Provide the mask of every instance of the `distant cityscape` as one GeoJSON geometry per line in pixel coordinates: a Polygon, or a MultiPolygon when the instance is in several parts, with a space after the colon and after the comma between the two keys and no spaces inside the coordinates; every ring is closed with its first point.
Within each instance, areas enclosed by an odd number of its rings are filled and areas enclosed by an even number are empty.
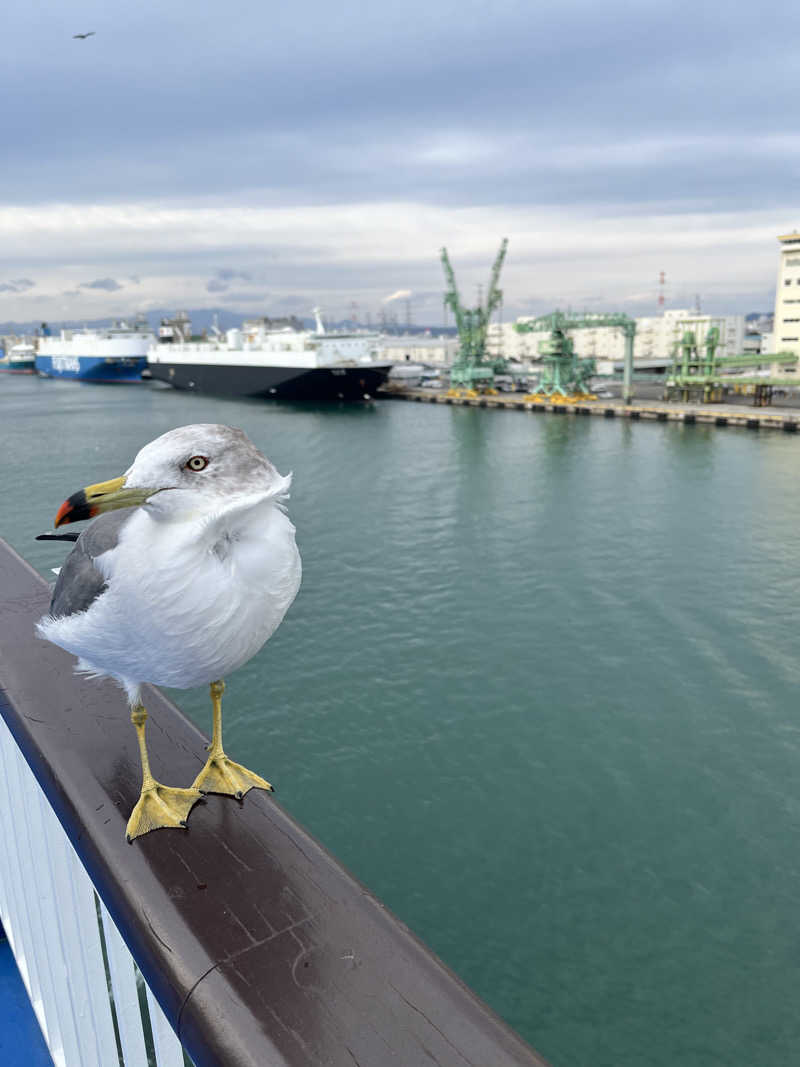
{"type": "MultiPolygon", "coordinates": [[[[252,314],[221,309],[198,308],[187,311],[197,333],[209,332],[215,324],[222,331],[241,325],[244,319],[253,318],[252,314]]],[[[402,323],[388,316],[386,321],[378,323],[373,327],[390,336],[405,335],[413,336],[434,333],[455,336],[457,331],[454,325],[422,325],[402,323]]],[[[16,321],[8,320],[0,323],[0,342],[4,337],[31,338],[41,335],[43,320],[16,321]]],[[[55,334],[62,329],[94,329],[106,327],[113,321],[111,317],[90,319],[84,318],[76,319],[48,320],[47,325],[55,334]]],[[[374,324],[350,318],[326,319],[326,325],[330,330],[372,329],[374,324]]],[[[154,330],[163,318],[170,318],[176,310],[164,308],[143,312],[143,316],[154,330]]],[[[315,322],[312,316],[298,316],[304,328],[313,329],[315,322]]],[[[265,307],[265,314],[269,314],[269,309],[265,307]]],[[[123,319],[127,316],[115,316],[123,319]]]]}
{"type": "MultiPolygon", "coordinates": [[[[633,359],[638,363],[670,360],[683,325],[690,320],[699,331],[716,325],[720,332],[722,350],[728,355],[743,353],[766,355],[780,351],[800,352],[800,234],[792,233],[778,237],[781,246],[774,310],[732,315],[714,315],[701,312],[699,308],[661,308],[659,314],[637,317],[633,359]]],[[[386,357],[406,362],[413,361],[443,365],[452,363],[458,348],[457,327],[444,316],[439,324],[412,324],[408,301],[404,314],[383,310],[376,316],[365,315],[363,322],[354,304],[351,316],[324,321],[330,331],[377,331],[385,338],[379,347],[386,357]]],[[[514,326],[531,318],[522,315],[513,322],[491,321],[487,333],[487,352],[493,356],[527,364],[538,361],[537,334],[520,332],[514,326]]],[[[621,331],[611,325],[577,331],[574,342],[577,355],[594,358],[599,364],[616,362],[623,358],[624,339],[621,331]]],[[[14,344],[41,337],[45,324],[53,334],[63,329],[106,327],[111,320],[104,318],[43,323],[36,321],[0,323],[0,343],[6,351],[14,344]]],[[[204,336],[216,330],[224,331],[237,327],[250,315],[225,309],[196,308],[188,312],[195,335],[204,336]]],[[[174,309],[155,309],[142,314],[153,329],[174,314],[174,309]]],[[[312,316],[300,316],[296,321],[307,329],[315,328],[312,316]]]]}

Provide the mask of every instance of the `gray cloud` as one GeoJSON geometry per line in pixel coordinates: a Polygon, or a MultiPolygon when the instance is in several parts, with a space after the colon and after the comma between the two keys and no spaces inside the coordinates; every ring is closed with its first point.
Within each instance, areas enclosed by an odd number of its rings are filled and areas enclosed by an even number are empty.
{"type": "Polygon", "coordinates": [[[109,277],[105,278],[97,279],[88,283],[80,283],[79,288],[83,289],[100,290],[111,292],[118,291],[124,286],[114,279],[109,277]]]}
{"type": "Polygon", "coordinates": [[[252,275],[248,272],[227,268],[223,268],[217,270],[214,278],[208,281],[206,288],[207,292],[214,293],[223,293],[230,289],[230,282],[236,280],[248,282],[252,281],[252,275]]]}
{"type": "Polygon", "coordinates": [[[24,278],[11,281],[0,283],[0,292],[21,293],[26,292],[36,285],[32,280],[24,278]]]}
{"type": "MultiPolygon", "coordinates": [[[[601,8],[584,0],[497,0],[493,3],[409,0],[398,8],[309,0],[303,5],[264,6],[261,0],[239,0],[234,17],[211,24],[184,0],[158,11],[159,35],[152,37],[154,1],[144,0],[127,14],[124,33],[110,22],[103,34],[104,48],[90,52],[50,45],[42,75],[30,83],[29,56],[43,48],[40,19],[22,5],[11,5],[4,27],[16,43],[0,67],[0,92],[16,103],[3,114],[4,162],[0,201],[13,206],[63,202],[80,218],[81,205],[153,203],[152,219],[124,230],[94,260],[77,245],[53,262],[49,247],[5,262],[4,273],[61,269],[52,292],[70,283],[65,263],[89,277],[112,268],[122,281],[100,278],[79,288],[111,291],[139,284],[139,268],[146,282],[132,297],[154,299],[145,289],[155,275],[167,287],[179,256],[198,261],[191,285],[229,301],[259,284],[291,287],[311,307],[313,291],[341,291],[343,306],[372,286],[379,295],[406,286],[431,292],[441,280],[435,257],[437,244],[448,243],[462,272],[470,254],[459,250],[460,225],[414,243],[388,221],[380,232],[384,254],[348,262],[348,243],[361,225],[351,206],[407,204],[460,208],[504,208],[511,215],[544,208],[556,217],[586,220],[587,237],[607,218],[687,217],[775,209],[792,226],[800,159],[795,113],[800,77],[795,58],[800,9],[789,5],[730,7],[719,0],[643,5],[611,0],[601,8]],[[184,201],[281,208],[288,218],[306,206],[337,205],[344,219],[338,253],[316,262],[307,245],[299,249],[284,241],[278,262],[271,236],[262,232],[230,249],[218,233],[188,252],[180,241],[129,261],[141,233],[160,233],[159,207],[184,201]],[[402,270],[387,265],[395,247],[402,270]],[[218,262],[238,262],[244,269],[216,268],[218,262]],[[219,130],[209,151],[208,127],[219,130]]],[[[571,246],[566,253],[586,273],[600,274],[628,251],[608,243],[589,256],[571,246]]],[[[671,230],[667,221],[640,270],[656,275],[671,230]]],[[[48,16],[53,39],[72,33],[69,13],[52,6],[48,16]]],[[[691,285],[719,285],[719,264],[709,259],[691,285]]],[[[558,250],[558,237],[547,233],[537,263],[546,265],[558,250]]],[[[753,264],[746,242],[728,244],[725,255],[753,264]]],[[[478,254],[476,265],[483,283],[493,252],[478,254]]],[[[522,225],[508,228],[512,254],[522,225]]],[[[575,282],[586,293],[595,283],[584,276],[575,282]]],[[[698,259],[687,254],[687,275],[698,259]]]]}
{"type": "MultiPolygon", "coordinates": [[[[793,169],[773,166],[776,153],[735,147],[732,154],[713,146],[687,150],[680,137],[713,138],[734,130],[748,138],[794,128],[794,46],[800,19],[793,9],[778,7],[767,20],[759,10],[732,11],[719,2],[638,6],[611,0],[601,10],[579,2],[526,5],[506,0],[462,13],[450,0],[434,5],[408,0],[401,15],[380,8],[371,13],[358,4],[344,12],[318,0],[279,12],[242,0],[237,18],[209,33],[202,19],[188,31],[188,2],[177,0],[157,40],[150,40],[151,13],[146,3],[114,43],[114,62],[96,59],[75,78],[75,55],[50,54],[47,74],[3,120],[12,165],[4,168],[3,189],[40,198],[52,190],[52,168],[38,168],[36,146],[46,144],[59,172],[59,190],[78,199],[182,194],[274,197],[283,203],[397,197],[467,202],[552,203],[665,199],[680,181],[680,196],[720,203],[751,203],[756,177],[760,204],[793,195],[793,169]],[[617,143],[654,138],[673,141],[665,157],[654,158],[646,147],[622,169],[613,163],[617,143]],[[599,149],[593,165],[558,159],[559,151],[588,143],[599,149]],[[214,120],[224,133],[209,154],[205,131],[214,120]],[[246,18],[250,46],[243,56],[240,30],[246,18]],[[448,152],[455,139],[465,143],[463,155],[448,152]],[[387,78],[384,48],[391,48],[391,77],[387,78]],[[770,72],[782,70],[780,92],[770,72]],[[204,78],[194,78],[197,61],[203,64],[204,78]],[[139,139],[146,137],[151,150],[142,154],[139,139]],[[278,104],[265,114],[265,96],[278,104]],[[468,148],[473,136],[484,148],[468,148]],[[275,53],[276,32],[283,46],[275,53]]],[[[15,39],[38,41],[39,29],[33,16],[18,11],[11,20],[15,39]]],[[[0,69],[0,87],[11,93],[19,80],[23,47],[0,69]]]]}
{"type": "Polygon", "coordinates": [[[217,271],[217,277],[223,281],[229,281],[237,279],[247,281],[251,281],[251,275],[247,272],[224,268],[217,271]]]}

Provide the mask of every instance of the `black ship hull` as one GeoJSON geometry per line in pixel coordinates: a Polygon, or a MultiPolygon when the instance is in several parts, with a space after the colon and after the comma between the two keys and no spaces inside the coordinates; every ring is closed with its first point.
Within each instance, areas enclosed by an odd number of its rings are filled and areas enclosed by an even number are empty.
{"type": "Polygon", "coordinates": [[[385,381],[391,368],[390,364],[366,367],[355,366],[308,369],[293,367],[158,362],[148,364],[149,377],[169,384],[178,389],[214,395],[311,401],[358,401],[371,398],[385,381]]]}

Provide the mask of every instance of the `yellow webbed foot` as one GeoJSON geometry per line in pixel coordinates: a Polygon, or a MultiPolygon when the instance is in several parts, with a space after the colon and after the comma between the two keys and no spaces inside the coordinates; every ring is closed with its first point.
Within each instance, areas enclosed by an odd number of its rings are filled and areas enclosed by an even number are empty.
{"type": "Polygon", "coordinates": [[[189,813],[196,802],[202,799],[202,793],[196,788],[185,789],[165,786],[150,779],[151,784],[143,788],[139,799],[129,819],[126,829],[126,835],[128,842],[155,829],[171,827],[185,827],[189,813]]]}
{"type": "Polygon", "coordinates": [[[271,784],[253,772],[229,759],[223,752],[209,756],[205,765],[193,783],[193,788],[205,793],[213,793],[233,796],[240,800],[251,788],[259,788],[271,792],[275,792],[271,784]]]}
{"type": "Polygon", "coordinates": [[[241,765],[234,762],[227,757],[222,747],[222,718],[221,703],[225,685],[222,679],[209,683],[213,709],[213,727],[211,743],[207,746],[209,754],[205,765],[194,781],[193,788],[198,789],[205,793],[213,793],[233,796],[240,800],[251,788],[259,788],[271,792],[275,792],[270,783],[241,765]]]}

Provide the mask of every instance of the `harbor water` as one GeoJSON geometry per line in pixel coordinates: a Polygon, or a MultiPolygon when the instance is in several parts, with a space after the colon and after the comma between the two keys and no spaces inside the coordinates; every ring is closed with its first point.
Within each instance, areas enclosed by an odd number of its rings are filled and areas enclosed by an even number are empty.
{"type": "MultiPolygon", "coordinates": [[[[277,785],[277,799],[556,1067],[708,1067],[741,1062],[776,1067],[798,1062],[800,959],[800,625],[800,440],[796,435],[379,401],[362,407],[302,407],[201,397],[150,386],[102,386],[11,376],[0,384],[1,461],[0,534],[48,578],[70,546],[33,539],[50,527],[60,501],[80,487],[122,474],[141,445],[178,424],[216,421],[242,427],[282,472],[295,472],[290,506],[304,563],[303,588],[280,629],[262,652],[226,682],[226,749],[277,785]]],[[[199,726],[210,730],[209,694],[202,690],[169,694],[199,726]]]]}

